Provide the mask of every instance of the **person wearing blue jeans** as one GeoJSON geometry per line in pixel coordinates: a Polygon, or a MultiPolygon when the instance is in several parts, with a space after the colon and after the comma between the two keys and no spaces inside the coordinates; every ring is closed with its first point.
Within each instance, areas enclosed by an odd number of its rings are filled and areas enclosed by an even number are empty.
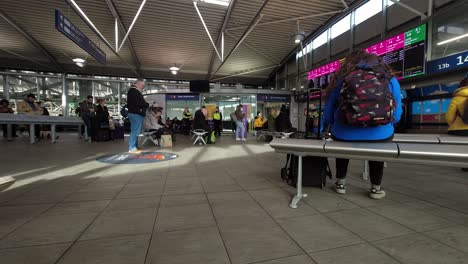
{"type": "Polygon", "coordinates": [[[245,115],[242,111],[242,105],[238,105],[234,114],[235,114],[236,122],[235,120],[236,128],[236,140],[240,140],[244,141],[246,140],[245,135],[245,128],[243,120],[244,120],[245,115]]]}
{"type": "Polygon", "coordinates": [[[134,152],[139,150],[138,143],[138,138],[142,130],[142,129],[144,118],[143,116],[136,114],[128,113],[128,117],[130,122],[131,129],[129,141],[129,152],[134,152]]]}
{"type": "Polygon", "coordinates": [[[138,145],[138,137],[142,130],[143,123],[146,112],[149,105],[145,100],[141,92],[144,88],[145,84],[143,80],[139,79],[135,83],[129,90],[127,96],[127,103],[129,122],[130,120],[131,131],[129,141],[129,153],[137,154],[142,152],[138,145]]]}

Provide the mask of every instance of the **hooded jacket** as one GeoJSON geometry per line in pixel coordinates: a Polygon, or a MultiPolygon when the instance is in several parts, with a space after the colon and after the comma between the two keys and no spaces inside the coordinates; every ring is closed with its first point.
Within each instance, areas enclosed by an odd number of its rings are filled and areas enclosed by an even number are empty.
{"type": "Polygon", "coordinates": [[[452,100],[446,113],[446,119],[449,126],[449,131],[460,130],[468,130],[468,124],[465,124],[460,116],[463,113],[465,104],[468,99],[468,86],[464,86],[466,87],[461,87],[454,92],[454,96],[452,100]]]}

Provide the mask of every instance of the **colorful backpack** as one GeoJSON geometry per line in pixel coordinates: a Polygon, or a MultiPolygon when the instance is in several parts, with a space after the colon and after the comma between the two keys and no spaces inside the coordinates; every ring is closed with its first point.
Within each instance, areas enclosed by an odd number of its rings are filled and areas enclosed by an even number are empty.
{"type": "Polygon", "coordinates": [[[349,74],[345,79],[340,94],[340,99],[338,104],[339,118],[340,122],[346,125],[358,127],[369,127],[389,124],[394,120],[393,113],[396,107],[396,103],[392,94],[389,88],[389,75],[385,73],[381,73],[366,69],[357,69],[349,74]]]}

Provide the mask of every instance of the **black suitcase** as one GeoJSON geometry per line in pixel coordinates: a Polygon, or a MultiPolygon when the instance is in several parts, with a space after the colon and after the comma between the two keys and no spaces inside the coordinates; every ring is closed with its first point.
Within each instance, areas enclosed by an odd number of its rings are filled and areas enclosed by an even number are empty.
{"type": "Polygon", "coordinates": [[[99,129],[96,137],[96,141],[99,142],[109,141],[110,139],[110,134],[108,129],[99,129]]]}
{"type": "MultiPolygon", "coordinates": [[[[331,180],[332,174],[328,163],[328,159],[324,157],[314,157],[306,156],[308,157],[303,157],[302,172],[303,177],[302,184],[303,187],[318,187],[323,188],[326,184],[327,175],[331,180]]],[[[297,187],[298,161],[298,156],[288,154],[287,159],[286,166],[281,169],[281,176],[283,180],[287,181],[288,184],[294,187],[297,187]]]]}
{"type": "Polygon", "coordinates": [[[115,125],[115,130],[113,132],[113,139],[124,139],[124,131],[125,133],[124,127],[118,124],[115,125]]]}

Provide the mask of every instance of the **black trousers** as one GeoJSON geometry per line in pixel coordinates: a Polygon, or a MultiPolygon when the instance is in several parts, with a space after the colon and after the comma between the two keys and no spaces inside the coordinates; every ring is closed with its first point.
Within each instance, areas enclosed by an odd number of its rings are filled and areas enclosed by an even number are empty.
{"type": "MultiPolygon", "coordinates": [[[[384,162],[378,161],[369,161],[369,174],[370,180],[373,185],[381,185],[383,176],[384,162]]],[[[347,174],[349,159],[336,158],[336,179],[345,179],[347,174]]],[[[393,138],[393,134],[391,137],[383,140],[373,141],[351,141],[354,142],[369,142],[374,143],[391,142],[393,138]]],[[[335,141],[347,141],[345,140],[341,140],[336,138],[332,136],[335,141]]]]}
{"type": "Polygon", "coordinates": [[[215,135],[221,136],[222,128],[222,121],[220,120],[214,120],[214,129],[215,135]]]}

